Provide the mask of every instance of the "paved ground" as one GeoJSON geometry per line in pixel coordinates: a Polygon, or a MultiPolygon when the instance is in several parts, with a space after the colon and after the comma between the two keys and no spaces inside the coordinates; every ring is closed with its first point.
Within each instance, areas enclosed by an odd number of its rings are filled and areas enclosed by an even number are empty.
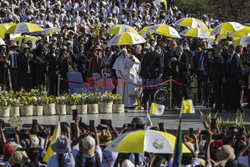
{"type": "MultiPolygon", "coordinates": [[[[145,121],[145,117],[146,113],[145,111],[135,111],[131,110],[123,114],[95,114],[81,115],[83,122],[88,123],[90,119],[91,120],[95,120],[95,123],[98,124],[100,123],[100,119],[112,119],[115,126],[116,127],[122,127],[123,123],[130,123],[131,121],[134,117],[138,117],[145,121]]],[[[177,129],[179,118],[179,111],[166,111],[164,115],[160,116],[152,116],[151,118],[154,125],[154,126],[158,126],[158,122],[163,122],[167,130],[173,130],[177,129]]],[[[205,114],[209,113],[208,109],[207,109],[200,107],[196,107],[196,113],[194,114],[187,115],[183,115],[182,124],[182,129],[187,130],[192,127],[192,128],[196,129],[197,128],[204,129],[204,128],[201,122],[199,110],[202,110],[205,114]]],[[[39,124],[43,124],[54,125],[57,123],[58,119],[59,116],[55,115],[57,116],[40,116],[26,117],[22,117],[22,120],[24,124],[32,124],[32,119],[37,119],[39,124]]],[[[225,112],[223,113],[219,113],[218,116],[223,118],[225,120],[232,120],[235,114],[231,113],[225,112]]],[[[72,122],[72,117],[71,115],[67,115],[65,116],[60,116],[61,121],[70,122],[72,122]]],[[[249,110],[246,114],[244,122],[250,122],[250,114],[249,110]]],[[[7,122],[8,118],[2,118],[7,122]]]]}

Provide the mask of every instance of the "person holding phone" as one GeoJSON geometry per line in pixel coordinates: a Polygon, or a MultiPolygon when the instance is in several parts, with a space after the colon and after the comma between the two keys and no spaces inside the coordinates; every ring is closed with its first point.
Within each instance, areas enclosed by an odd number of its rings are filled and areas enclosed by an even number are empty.
{"type": "Polygon", "coordinates": [[[99,138],[96,127],[94,125],[93,131],[89,133],[86,131],[79,137],[74,140],[73,140],[71,145],[73,149],[72,150],[73,155],[77,166],[85,167],[94,166],[100,167],[102,163],[102,158],[103,156],[101,148],[99,144],[99,138]]]}
{"type": "Polygon", "coordinates": [[[70,140],[65,136],[59,136],[51,145],[52,150],[57,154],[52,156],[48,159],[47,167],[61,167],[66,166],[71,167],[75,167],[75,160],[71,151],[70,140]]]}
{"type": "Polygon", "coordinates": [[[103,156],[102,161],[102,167],[110,167],[114,166],[116,160],[119,154],[111,151],[105,150],[105,149],[115,138],[119,136],[118,132],[116,130],[113,125],[112,120],[101,120],[102,122],[108,126],[108,128],[104,129],[99,133],[97,134],[99,135],[100,147],[101,147],[103,156]],[[112,131],[109,130],[111,129],[112,131]],[[112,132],[113,130],[113,134],[112,132]]]}

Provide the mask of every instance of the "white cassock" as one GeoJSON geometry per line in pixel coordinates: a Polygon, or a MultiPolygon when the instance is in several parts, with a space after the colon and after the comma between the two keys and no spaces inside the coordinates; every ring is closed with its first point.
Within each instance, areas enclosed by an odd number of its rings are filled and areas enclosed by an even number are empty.
{"type": "MultiPolygon", "coordinates": [[[[125,107],[132,107],[136,105],[136,98],[132,97],[129,97],[129,95],[137,95],[139,90],[139,87],[137,87],[128,83],[129,82],[136,83],[134,84],[139,84],[140,82],[140,78],[138,74],[140,70],[140,61],[134,56],[133,55],[134,61],[134,62],[129,58],[124,58],[122,55],[118,57],[114,64],[113,69],[117,70],[116,71],[116,74],[118,78],[120,77],[127,80],[126,86],[124,94],[124,99],[125,107]]],[[[123,97],[123,81],[119,80],[118,81],[116,93],[123,97]]]]}

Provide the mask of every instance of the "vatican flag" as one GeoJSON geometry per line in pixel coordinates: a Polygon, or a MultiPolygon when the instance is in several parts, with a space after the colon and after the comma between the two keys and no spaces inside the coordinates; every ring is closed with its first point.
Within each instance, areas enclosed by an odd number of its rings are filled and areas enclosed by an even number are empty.
{"type": "Polygon", "coordinates": [[[61,129],[60,122],[58,122],[56,129],[55,129],[53,134],[52,139],[49,146],[43,159],[44,162],[48,162],[49,158],[54,155],[54,153],[51,147],[51,145],[56,139],[58,137],[61,135],[61,129]]]}
{"type": "Polygon", "coordinates": [[[188,100],[183,100],[181,109],[181,113],[184,114],[191,114],[195,113],[195,111],[193,103],[191,99],[186,99],[188,100]]]}
{"type": "Polygon", "coordinates": [[[150,113],[153,115],[160,116],[164,114],[165,109],[165,105],[161,105],[156,103],[151,103],[151,108],[150,113]]]}

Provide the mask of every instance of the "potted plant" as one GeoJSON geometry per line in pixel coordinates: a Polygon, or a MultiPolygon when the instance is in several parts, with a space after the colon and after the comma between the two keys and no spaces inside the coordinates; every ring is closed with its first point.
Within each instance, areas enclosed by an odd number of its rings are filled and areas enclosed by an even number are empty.
{"type": "Polygon", "coordinates": [[[10,104],[11,106],[10,98],[6,95],[8,94],[4,95],[6,94],[1,94],[0,99],[0,116],[3,117],[9,117],[10,115],[10,104]]]}
{"type": "Polygon", "coordinates": [[[95,92],[96,93],[92,93],[88,94],[87,98],[86,99],[87,105],[88,103],[88,108],[87,110],[89,114],[98,114],[98,108],[99,98],[99,94],[95,92]]]}
{"type": "Polygon", "coordinates": [[[15,91],[11,90],[8,92],[8,97],[10,98],[11,104],[10,115],[13,116],[20,116],[20,97],[18,97],[18,92],[13,92],[15,91]]]}
{"type": "Polygon", "coordinates": [[[87,95],[83,93],[79,95],[78,96],[78,97],[76,105],[77,112],[80,116],[81,115],[87,114],[87,105],[88,107],[87,103],[86,105],[87,95]]]}
{"type": "Polygon", "coordinates": [[[112,93],[109,93],[105,92],[102,96],[101,94],[99,106],[100,113],[105,114],[110,114],[112,113],[112,109],[113,99],[114,99],[112,95],[112,93]]]}
{"type": "Polygon", "coordinates": [[[10,115],[13,116],[20,116],[20,97],[16,98],[12,98],[11,103],[10,115]]]}
{"type": "Polygon", "coordinates": [[[33,99],[33,106],[34,104],[33,109],[33,115],[36,116],[42,116],[43,114],[43,109],[44,101],[43,96],[34,96],[33,99]]]}
{"type": "Polygon", "coordinates": [[[67,98],[67,107],[66,111],[67,115],[71,115],[72,114],[72,110],[76,109],[76,102],[78,98],[78,95],[75,93],[70,96],[69,95],[65,98],[67,98]]]}
{"type": "Polygon", "coordinates": [[[65,95],[57,97],[56,97],[55,101],[56,99],[56,114],[59,115],[66,115],[66,101],[67,103],[66,96],[65,95]]]}
{"type": "Polygon", "coordinates": [[[112,112],[115,113],[124,113],[124,104],[122,104],[122,98],[118,95],[120,94],[113,94],[114,100],[113,98],[112,112]]]}
{"type": "Polygon", "coordinates": [[[44,98],[44,115],[54,115],[56,114],[55,107],[55,100],[53,96],[46,96],[42,97],[44,98]]]}
{"type": "Polygon", "coordinates": [[[32,116],[33,114],[33,101],[32,97],[28,96],[29,95],[25,93],[24,96],[21,97],[21,105],[22,103],[21,110],[21,116],[32,116]]]}

